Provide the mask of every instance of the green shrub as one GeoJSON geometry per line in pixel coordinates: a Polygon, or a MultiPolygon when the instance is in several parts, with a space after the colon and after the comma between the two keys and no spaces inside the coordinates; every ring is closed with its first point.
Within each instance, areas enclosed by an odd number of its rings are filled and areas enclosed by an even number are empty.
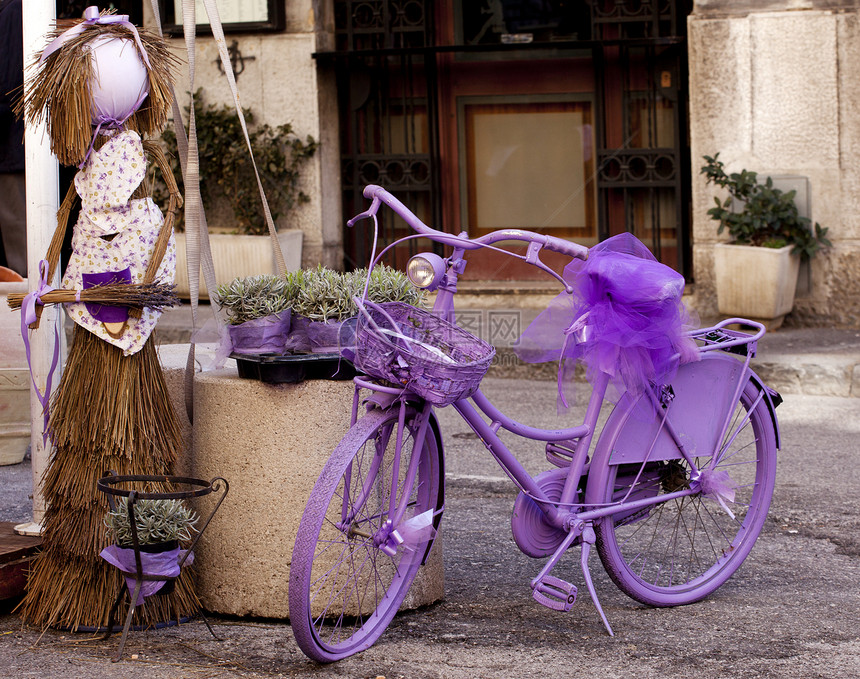
{"type": "MultiPolygon", "coordinates": [[[[201,197],[209,204],[222,197],[229,202],[240,233],[264,236],[268,231],[258,187],[238,115],[232,106],[203,104],[202,91],[198,89],[194,98],[194,104],[199,156],[201,197]]],[[[288,212],[295,206],[309,201],[309,196],[299,189],[299,182],[302,167],[315,153],[319,145],[309,134],[303,142],[295,133],[290,122],[274,128],[267,124],[255,126],[252,110],[243,108],[255,161],[267,198],[273,220],[288,212]]],[[[162,136],[174,174],[181,186],[181,174],[175,133],[168,129],[162,136]]],[[[157,202],[166,204],[167,188],[157,172],[153,193],[157,202]]],[[[177,229],[181,231],[182,221],[177,220],[177,229]]]]}
{"type": "Polygon", "coordinates": [[[700,171],[706,178],[708,184],[713,184],[727,190],[730,194],[725,200],[715,197],[715,206],[707,211],[713,220],[719,222],[718,234],[727,229],[734,243],[777,248],[792,244],[793,252],[807,258],[813,256],[821,249],[832,245],[827,238],[828,229],[820,226],[817,222],[812,226],[809,219],[800,215],[794,200],[796,191],[784,192],[774,187],[770,176],[763,184],[758,180],[757,173],[745,170],[727,175],[717,153],[714,157],[704,156],[706,163],[700,171]],[[737,212],[733,210],[735,201],[743,207],[737,212]]]}

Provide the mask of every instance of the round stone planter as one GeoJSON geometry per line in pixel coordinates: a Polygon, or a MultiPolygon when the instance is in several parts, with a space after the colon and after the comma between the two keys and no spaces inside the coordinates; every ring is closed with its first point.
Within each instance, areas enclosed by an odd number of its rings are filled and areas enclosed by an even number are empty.
{"type": "MultiPolygon", "coordinates": [[[[282,618],[288,617],[289,570],[297,528],[311,490],[328,457],[348,429],[353,393],[352,381],[309,380],[296,384],[271,384],[240,378],[234,368],[196,374],[194,389],[194,415],[191,471],[202,479],[220,475],[230,480],[230,494],[196,546],[197,591],[206,610],[228,615],[282,618]]],[[[439,600],[444,594],[441,538],[437,538],[433,551],[417,577],[402,608],[412,608],[439,600]]]]}

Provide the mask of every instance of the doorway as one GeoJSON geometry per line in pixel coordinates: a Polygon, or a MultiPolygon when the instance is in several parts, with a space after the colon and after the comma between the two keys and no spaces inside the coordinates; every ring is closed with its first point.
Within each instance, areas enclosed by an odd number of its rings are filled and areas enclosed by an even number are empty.
{"type": "MultiPolygon", "coordinates": [[[[689,158],[686,125],[686,16],[691,10],[691,0],[595,0],[573,3],[555,0],[539,3],[514,0],[375,2],[376,12],[366,12],[368,3],[335,0],[336,51],[316,55],[321,63],[334,64],[339,91],[345,218],[361,210],[363,184],[380,183],[396,194],[426,222],[447,232],[479,235],[493,229],[517,227],[555,235],[590,245],[625,230],[634,233],[664,262],[690,278],[689,158]]],[[[542,275],[531,267],[510,265],[511,260],[475,257],[465,275],[480,280],[520,280],[542,275]]],[[[347,267],[367,262],[368,237],[346,231],[347,267]]],[[[381,236],[387,241],[399,235],[403,227],[384,219],[381,236]]],[[[418,246],[414,241],[395,254],[391,262],[400,267],[418,246]]]]}

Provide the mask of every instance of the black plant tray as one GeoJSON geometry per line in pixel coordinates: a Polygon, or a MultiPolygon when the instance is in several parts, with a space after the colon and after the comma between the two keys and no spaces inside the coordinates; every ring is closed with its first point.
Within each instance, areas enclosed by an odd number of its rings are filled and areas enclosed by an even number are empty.
{"type": "Polygon", "coordinates": [[[340,380],[350,380],[359,374],[352,363],[336,353],[287,355],[267,354],[252,355],[232,353],[231,357],[236,359],[239,378],[254,379],[273,384],[282,383],[297,383],[311,379],[340,380]]]}

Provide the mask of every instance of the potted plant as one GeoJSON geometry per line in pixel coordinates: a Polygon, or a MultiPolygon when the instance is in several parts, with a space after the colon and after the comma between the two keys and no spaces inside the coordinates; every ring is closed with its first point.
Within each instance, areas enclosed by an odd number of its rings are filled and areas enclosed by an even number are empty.
{"type": "MultiPolygon", "coordinates": [[[[238,114],[232,106],[203,103],[202,90],[197,90],[194,99],[200,169],[200,186],[204,203],[215,208],[211,212],[223,221],[211,225],[217,232],[209,236],[217,280],[221,281],[263,273],[279,273],[274,267],[271,244],[255,177],[238,114]]],[[[248,126],[251,147],[273,220],[311,199],[301,188],[301,174],[306,164],[315,154],[320,144],[309,134],[303,141],[294,131],[290,122],[276,127],[254,123],[254,113],[249,109],[242,109],[248,126]]],[[[302,231],[293,229],[278,232],[278,239],[289,269],[301,267],[302,231]]],[[[163,139],[175,176],[181,177],[175,133],[167,129],[163,139]]],[[[186,250],[182,219],[176,219],[177,259],[184,262],[186,250]]],[[[187,297],[190,293],[185,266],[177,266],[177,294],[187,297]]],[[[166,187],[156,175],[154,197],[158,200],[167,196],[166,187]]],[[[200,280],[200,296],[208,294],[204,282],[200,280]]]]}
{"type": "Polygon", "coordinates": [[[226,284],[219,286],[214,298],[215,303],[227,312],[228,328],[233,354],[282,354],[285,349],[285,340],[290,328],[292,296],[288,292],[288,284],[284,278],[273,275],[260,275],[243,278],[237,278],[226,284]]]}
{"type": "Polygon", "coordinates": [[[367,298],[374,302],[399,301],[414,305],[422,305],[424,292],[412,285],[403,273],[384,265],[375,266],[368,281],[367,268],[345,273],[333,271],[320,265],[316,268],[286,273],[286,279],[294,321],[285,347],[292,353],[340,353],[343,348],[351,346],[354,327],[353,320],[358,312],[358,308],[354,300],[363,296],[367,286],[367,298]]]}
{"type": "Polygon", "coordinates": [[[715,206],[708,210],[709,216],[719,223],[718,234],[728,231],[732,242],[715,245],[715,273],[719,312],[725,315],[746,317],[769,321],[771,327],[778,327],[785,315],[792,310],[801,259],[812,258],[819,250],[830,246],[827,229],[799,214],[795,199],[795,191],[785,192],[775,187],[770,176],[762,183],[756,173],[748,170],[727,174],[716,153],[714,157],[704,156],[706,163],[700,170],[708,182],[728,191],[729,196],[722,200],[715,196],[715,206]]]}
{"type": "Polygon", "coordinates": [[[399,301],[415,305],[422,305],[424,292],[412,286],[405,274],[386,266],[375,267],[368,282],[367,269],[344,273],[319,266],[315,268],[286,273],[282,279],[270,276],[254,277],[254,281],[267,281],[269,285],[249,285],[249,279],[237,279],[219,287],[216,302],[225,310],[232,325],[228,326],[232,336],[240,326],[236,322],[248,324],[252,315],[261,316],[265,310],[287,308],[290,313],[289,325],[282,336],[271,338],[271,346],[279,345],[283,348],[279,352],[234,351],[240,376],[275,383],[293,383],[312,378],[345,379],[355,375],[352,366],[342,358],[349,358],[354,336],[354,321],[358,308],[354,300],[363,296],[367,285],[367,298],[374,302],[399,301]]]}
{"type": "Polygon", "coordinates": [[[144,598],[160,591],[167,581],[178,576],[181,565],[190,565],[193,561],[193,553],[183,559],[181,545],[191,540],[199,516],[178,499],[137,499],[132,503],[134,518],[134,529],[130,520],[129,497],[122,497],[105,517],[105,523],[115,543],[102,550],[100,556],[123,572],[130,593],[135,592],[137,568],[133,530],[136,533],[143,574],[165,578],[161,580],[143,580],[136,604],[140,605],[144,598]]]}
{"type": "MultiPolygon", "coordinates": [[[[192,539],[199,516],[179,499],[139,499],[134,502],[133,507],[138,542],[141,548],[150,551],[169,549],[192,539]]],[[[128,498],[124,497],[118,500],[115,507],[105,516],[105,523],[115,543],[121,548],[133,548],[134,542],[128,506],[128,498]]]]}

